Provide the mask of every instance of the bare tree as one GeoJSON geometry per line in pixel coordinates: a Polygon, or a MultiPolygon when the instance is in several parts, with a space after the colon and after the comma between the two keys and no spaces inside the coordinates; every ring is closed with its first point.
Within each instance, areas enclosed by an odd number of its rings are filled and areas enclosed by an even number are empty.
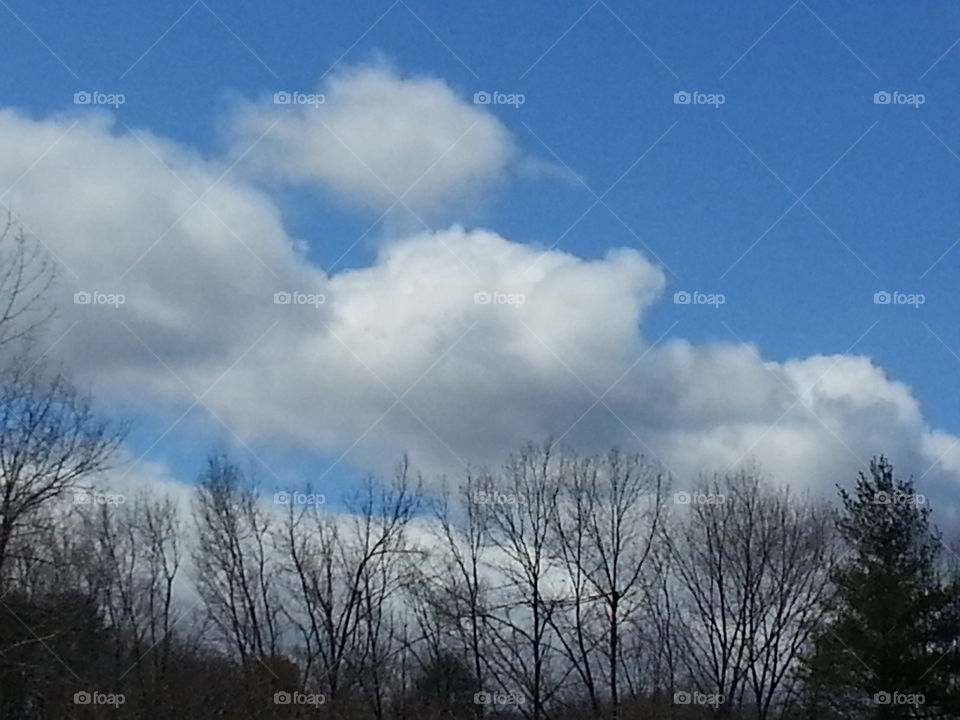
{"type": "MultiPolygon", "coordinates": [[[[489,545],[488,529],[484,523],[481,508],[476,501],[483,484],[469,471],[454,504],[446,487],[436,507],[436,526],[443,551],[443,561],[431,594],[432,608],[446,626],[452,628],[459,645],[458,654],[469,669],[475,683],[474,693],[482,693],[487,686],[488,663],[485,657],[485,629],[489,612],[489,580],[484,569],[489,545]]],[[[478,718],[484,716],[485,704],[474,703],[474,713],[478,718]]]]}
{"type": "Polygon", "coordinates": [[[684,660],[691,680],[699,689],[715,694],[720,702],[719,714],[727,714],[738,700],[746,678],[748,653],[748,616],[753,586],[758,581],[760,569],[750,564],[752,552],[745,559],[738,554],[745,548],[750,550],[754,529],[753,512],[757,499],[756,478],[742,474],[703,482],[695,493],[689,494],[688,514],[675,527],[670,538],[674,552],[673,565],[685,607],[683,632],[684,660]]]}
{"type": "Polygon", "coordinates": [[[171,657],[171,632],[174,624],[179,617],[174,614],[174,585],[177,580],[182,559],[181,535],[182,526],[176,505],[170,497],[153,500],[145,498],[140,501],[138,517],[139,536],[145,547],[146,559],[148,638],[156,661],[152,664],[155,669],[154,687],[162,687],[168,675],[171,657]]]}
{"type": "Polygon", "coordinates": [[[623,642],[623,629],[638,612],[649,597],[645,590],[651,579],[648,573],[660,528],[667,482],[663,472],[639,456],[629,456],[615,451],[602,458],[584,458],[569,464],[560,479],[563,493],[557,516],[557,552],[567,571],[572,593],[574,643],[565,642],[569,657],[586,687],[595,713],[600,710],[596,684],[600,675],[605,675],[610,717],[619,717],[621,675],[627,666],[623,642]],[[592,607],[596,608],[606,641],[592,637],[589,621],[595,618],[592,607]],[[604,668],[595,667],[598,656],[603,658],[604,668]]]}
{"type": "Polygon", "coordinates": [[[0,222],[0,351],[27,340],[51,317],[53,308],[47,297],[55,278],[54,269],[45,250],[39,240],[29,237],[8,211],[0,222]]]}
{"type": "Polygon", "coordinates": [[[789,692],[794,669],[822,613],[830,587],[829,576],[834,550],[827,508],[764,483],[757,472],[742,472],[702,483],[697,491],[689,495],[689,514],[678,522],[669,538],[673,554],[672,565],[684,606],[684,659],[693,682],[722,697],[719,714],[728,714],[748,696],[756,716],[762,720],[771,716],[775,702],[789,692]]]}
{"type": "Polygon", "coordinates": [[[396,653],[402,650],[398,629],[403,626],[402,589],[409,580],[404,570],[419,552],[409,541],[407,534],[409,524],[420,505],[419,484],[411,488],[409,462],[405,456],[398,467],[392,485],[385,487],[370,479],[350,507],[353,520],[353,538],[356,549],[359,613],[363,652],[358,656],[355,671],[373,713],[378,720],[383,720],[387,713],[388,692],[394,689],[390,662],[396,653]]]}
{"type": "Polygon", "coordinates": [[[551,662],[555,653],[550,619],[562,602],[561,590],[550,587],[550,581],[559,579],[552,549],[560,481],[570,461],[561,453],[553,453],[549,444],[541,447],[531,445],[509,458],[500,477],[487,476],[478,491],[483,494],[474,499],[482,508],[493,551],[490,556],[492,572],[503,577],[502,600],[493,606],[487,618],[494,642],[490,645],[490,653],[502,667],[504,677],[520,684],[531,701],[530,710],[521,704],[520,711],[536,720],[546,717],[548,702],[558,690],[563,679],[550,676],[551,662]]]}
{"type": "Polygon", "coordinates": [[[96,597],[124,650],[117,654],[119,675],[131,674],[136,679],[143,714],[148,717],[159,717],[165,703],[158,703],[156,698],[168,677],[173,640],[171,633],[174,621],[174,584],[181,561],[180,540],[181,527],[175,506],[170,499],[154,498],[142,492],[128,503],[124,496],[116,494],[94,495],[93,499],[102,501],[81,506],[81,531],[86,541],[80,549],[84,557],[78,561],[88,568],[88,585],[91,595],[96,597]]]}
{"type": "Polygon", "coordinates": [[[37,530],[36,523],[44,507],[81,487],[108,467],[123,438],[123,430],[97,418],[89,398],[79,393],[63,374],[47,372],[43,365],[21,361],[9,367],[0,375],[0,584],[2,582],[12,544],[37,530]]]}
{"type": "Polygon", "coordinates": [[[839,539],[829,507],[824,503],[793,496],[786,489],[770,490],[759,512],[760,533],[754,549],[756,559],[764,568],[759,584],[755,585],[748,617],[748,678],[758,719],[763,720],[772,716],[778,704],[782,707],[795,698],[797,691],[797,662],[809,647],[815,633],[822,629],[822,622],[834,587],[830,577],[840,552],[839,539]]]}
{"type": "Polygon", "coordinates": [[[645,599],[641,612],[631,619],[634,634],[646,651],[647,661],[643,666],[646,689],[654,703],[658,703],[665,697],[672,703],[680,660],[680,634],[678,630],[680,612],[677,606],[677,587],[673,580],[672,555],[669,544],[661,542],[652,556],[651,574],[655,581],[644,587],[645,599]]]}
{"type": "Polygon", "coordinates": [[[278,617],[281,611],[277,582],[277,566],[271,553],[272,517],[261,507],[257,487],[238,466],[220,454],[210,458],[197,492],[194,514],[198,535],[194,558],[197,574],[197,588],[221,637],[233,645],[241,662],[261,661],[276,655],[279,643],[278,617]]]}
{"type": "Polygon", "coordinates": [[[387,608],[403,583],[401,559],[409,550],[405,531],[418,506],[418,490],[411,485],[408,462],[402,461],[391,485],[381,486],[371,477],[351,505],[349,514],[341,517],[314,504],[290,505],[285,522],[276,537],[292,602],[285,615],[299,635],[305,658],[304,683],[311,682],[322,688],[334,712],[339,712],[345,692],[356,683],[365,682],[376,716],[384,715],[381,668],[371,666],[384,663],[390,632],[382,632],[387,608]]]}

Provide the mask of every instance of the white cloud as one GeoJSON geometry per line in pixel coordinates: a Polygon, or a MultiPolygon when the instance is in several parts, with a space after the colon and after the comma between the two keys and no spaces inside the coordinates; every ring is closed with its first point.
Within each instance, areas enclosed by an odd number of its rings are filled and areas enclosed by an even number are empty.
{"type": "MultiPolygon", "coordinates": [[[[327,275],[306,260],[298,241],[286,234],[277,207],[265,193],[225,169],[165,140],[117,133],[103,118],[34,120],[4,111],[0,115],[0,188],[13,187],[2,197],[71,269],[61,271],[59,332],[71,329],[53,350],[97,389],[143,399],[145,411],[170,404],[185,408],[195,399],[178,377],[249,443],[289,443],[326,452],[360,467],[386,467],[405,449],[426,469],[459,470],[458,460],[493,463],[525,441],[552,435],[588,451],[619,445],[653,453],[682,477],[756,459],[775,477],[829,490],[835,482],[847,482],[871,454],[887,452],[901,468],[920,474],[928,488],[948,493],[960,478],[960,453],[955,435],[928,427],[911,391],[863,356],[816,356],[784,362],[763,361],[755,348],[734,344],[698,345],[675,339],[652,348],[642,330],[646,312],[664,292],[664,274],[635,250],[613,250],[595,261],[514,242],[489,231],[452,229],[406,237],[384,245],[372,266],[327,275]],[[118,308],[72,304],[78,289],[124,293],[127,301],[118,308]],[[274,305],[274,292],[323,293],[320,305],[274,305]],[[474,295],[486,292],[493,302],[477,305],[474,295]]],[[[450,91],[426,84],[442,100],[450,91]]]]}
{"type": "Polygon", "coordinates": [[[404,399],[366,438],[390,459],[408,446],[439,445],[438,461],[452,459],[442,442],[448,442],[456,455],[471,456],[470,443],[487,452],[528,435],[549,432],[549,405],[569,406],[570,399],[587,395],[556,360],[559,353],[574,372],[595,382],[605,373],[612,384],[612,362],[625,363],[639,344],[634,321],[662,286],[662,275],[633,250],[613,250],[605,259],[590,262],[559,252],[544,253],[488,232],[457,229],[417,236],[385,247],[376,265],[335,275],[329,282],[329,320],[321,332],[300,337],[269,363],[255,362],[236,369],[231,382],[219,385],[210,397],[229,406],[232,394],[256,398],[265,384],[275,401],[254,417],[240,412],[232,418],[251,434],[279,431],[283,437],[324,444],[330,450],[347,446],[366,432],[401,395],[404,399]],[[521,305],[475,303],[475,293],[523,296],[521,305]],[[337,420],[320,425],[307,418],[322,413],[337,420]]]}
{"type": "Polygon", "coordinates": [[[66,329],[78,322],[62,341],[72,364],[81,371],[116,373],[115,380],[163,391],[173,378],[131,332],[144,339],[198,394],[208,386],[196,384],[210,372],[238,358],[275,320],[280,322],[279,332],[297,319],[295,313],[274,313],[273,293],[284,290],[322,291],[326,276],[304,262],[296,242],[285,234],[277,209],[267,197],[247,185],[220,178],[225,166],[200,160],[173,144],[144,135],[118,134],[103,115],[35,122],[6,110],[0,113],[0,188],[7,189],[1,199],[59,258],[59,314],[66,329]],[[123,306],[74,305],[74,292],[124,295],[123,306]]]}
{"type": "Polygon", "coordinates": [[[333,76],[321,87],[324,103],[295,104],[303,95],[286,94],[292,104],[277,104],[271,99],[244,107],[232,121],[238,155],[247,151],[255,170],[289,181],[318,183],[381,214],[393,205],[427,215],[447,206],[462,205],[503,176],[514,153],[510,133],[490,112],[462,98],[440,79],[425,77],[402,77],[384,68],[366,67],[333,76]]]}

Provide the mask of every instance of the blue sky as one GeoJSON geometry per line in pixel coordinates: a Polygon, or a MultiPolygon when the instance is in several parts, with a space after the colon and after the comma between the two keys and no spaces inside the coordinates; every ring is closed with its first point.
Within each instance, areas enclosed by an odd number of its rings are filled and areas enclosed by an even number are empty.
{"type": "MultiPolygon", "coordinates": [[[[666,274],[665,298],[649,310],[644,336],[684,338],[699,344],[750,342],[771,362],[831,353],[863,354],[913,390],[928,423],[951,433],[960,431],[956,401],[960,387],[960,295],[956,292],[960,231],[960,137],[956,80],[960,64],[960,7],[951,2],[834,4],[817,0],[715,4],[683,1],[651,4],[599,1],[441,3],[412,0],[343,3],[153,2],[106,0],[92,7],[41,0],[6,0],[0,8],[2,103],[36,119],[76,112],[72,96],[79,90],[125,94],[113,132],[122,136],[129,127],[177,142],[206,159],[221,156],[227,146],[225,119],[236,107],[283,90],[314,91],[346,68],[375,64],[401,75],[438,77],[468,104],[478,90],[524,94],[523,106],[485,106],[510,133],[525,161],[483,198],[435,221],[489,229],[513,241],[596,260],[615,247],[636,248],[666,274]],[[727,301],[717,310],[696,311],[669,301],[680,290],[722,293],[727,301]],[[923,293],[923,307],[875,305],[875,291],[923,293]],[[674,104],[677,91],[723,94],[722,106],[674,104]],[[879,91],[923,95],[922,106],[874,104],[879,91]]],[[[281,209],[286,232],[306,243],[308,259],[323,269],[365,268],[373,263],[386,226],[370,228],[378,213],[296,184],[260,184],[281,209]]],[[[227,438],[201,417],[174,432],[150,452],[181,469],[203,454],[208,439],[227,438]]],[[[132,446],[145,450],[177,410],[140,415],[132,446]]],[[[311,460],[290,460],[289,449],[267,444],[256,447],[297,467],[311,460]]]]}

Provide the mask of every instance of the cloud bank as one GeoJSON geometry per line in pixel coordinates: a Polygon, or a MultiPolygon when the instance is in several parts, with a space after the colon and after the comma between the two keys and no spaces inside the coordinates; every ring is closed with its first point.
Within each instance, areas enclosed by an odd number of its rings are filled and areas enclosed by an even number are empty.
{"type": "MultiPolygon", "coordinates": [[[[698,345],[676,338],[657,343],[644,332],[645,315],[665,294],[663,271],[634,249],[613,249],[594,261],[459,225],[406,236],[384,245],[371,266],[328,274],[305,258],[306,240],[289,236],[274,200],[244,174],[230,171],[231,158],[205,159],[187,148],[144,131],[122,132],[104,114],[31,119],[7,109],[0,121],[0,197],[61,261],[58,322],[51,351],[100,392],[143,399],[145,407],[186,407],[198,398],[250,445],[275,443],[323,452],[353,467],[382,468],[406,450],[425,471],[459,472],[462,463],[494,463],[526,440],[551,436],[589,452],[617,446],[639,450],[662,461],[683,483],[702,470],[723,470],[755,459],[775,478],[822,490],[849,479],[870,456],[883,451],[924,478],[921,486],[933,495],[954,493],[960,478],[960,447],[954,434],[928,426],[912,392],[863,355],[815,356],[778,362],[763,359],[758,348],[733,343],[698,345]],[[77,292],[94,293],[87,304],[73,303],[77,292]]],[[[331,80],[323,107],[253,106],[236,120],[251,132],[266,132],[258,162],[291,180],[319,183],[382,211],[401,194],[417,208],[439,208],[498,179],[513,145],[501,124],[436,79],[408,80],[380,70],[360,70],[331,80]],[[360,162],[331,135],[367,153],[360,162]]]]}

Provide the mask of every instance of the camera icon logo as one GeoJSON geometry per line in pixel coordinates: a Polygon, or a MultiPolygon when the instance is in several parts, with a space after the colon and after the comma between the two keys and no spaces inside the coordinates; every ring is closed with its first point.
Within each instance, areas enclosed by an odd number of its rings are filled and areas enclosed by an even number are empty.
{"type": "Polygon", "coordinates": [[[274,503],[278,505],[286,505],[290,504],[290,493],[282,491],[275,493],[274,498],[274,503]]]}
{"type": "Polygon", "coordinates": [[[892,698],[890,693],[885,691],[875,693],[874,698],[875,703],[881,705],[887,705],[891,704],[892,698]]]}
{"type": "Polygon", "coordinates": [[[285,91],[279,91],[274,93],[273,100],[274,104],[279,105],[287,105],[291,104],[292,100],[292,96],[289,92],[285,91]]]}
{"type": "Polygon", "coordinates": [[[689,305],[691,302],[691,294],[687,291],[679,291],[675,293],[673,298],[674,304],[681,305],[689,305]]]}
{"type": "Polygon", "coordinates": [[[285,291],[281,291],[274,294],[274,304],[279,305],[289,305],[292,301],[292,297],[291,293],[285,291]]]}
{"type": "Polygon", "coordinates": [[[874,304],[881,305],[890,305],[892,298],[891,293],[884,291],[879,291],[874,294],[874,304]]]}
{"type": "Polygon", "coordinates": [[[881,105],[888,105],[891,103],[892,97],[891,93],[884,91],[879,91],[874,94],[873,100],[874,104],[881,105]]]}
{"type": "Polygon", "coordinates": [[[675,693],[673,698],[674,704],[683,705],[687,705],[691,704],[691,693],[683,691],[680,691],[675,693]]]}
{"type": "Polygon", "coordinates": [[[92,703],[92,696],[90,692],[84,691],[80,691],[74,694],[73,699],[74,704],[79,705],[88,705],[92,703]]]}
{"type": "Polygon", "coordinates": [[[474,294],[474,303],[480,305],[489,305],[492,301],[492,297],[490,293],[486,291],[481,291],[474,294]]]}
{"type": "Polygon", "coordinates": [[[474,694],[474,703],[478,705],[488,705],[492,703],[492,697],[491,693],[487,692],[479,692],[474,694]]]}
{"type": "Polygon", "coordinates": [[[86,91],[79,91],[74,93],[73,100],[75,105],[87,105],[91,104],[92,100],[92,94],[86,91]]]}
{"type": "Polygon", "coordinates": [[[290,693],[283,691],[279,691],[274,694],[274,703],[280,705],[288,705],[292,703],[292,697],[290,693]]]}
{"type": "Polygon", "coordinates": [[[686,492],[678,492],[674,494],[674,503],[678,505],[689,505],[691,502],[691,497],[690,493],[686,492]]]}
{"type": "Polygon", "coordinates": [[[485,91],[479,91],[474,94],[473,98],[474,104],[481,105],[487,105],[491,104],[492,98],[490,93],[485,91]]]}
{"type": "Polygon", "coordinates": [[[92,298],[91,292],[84,291],[80,291],[74,294],[74,304],[79,305],[86,305],[91,304],[92,298]]]}
{"type": "Polygon", "coordinates": [[[674,93],[673,100],[674,104],[679,105],[687,105],[691,103],[692,97],[690,93],[686,91],[679,91],[674,93]]]}

